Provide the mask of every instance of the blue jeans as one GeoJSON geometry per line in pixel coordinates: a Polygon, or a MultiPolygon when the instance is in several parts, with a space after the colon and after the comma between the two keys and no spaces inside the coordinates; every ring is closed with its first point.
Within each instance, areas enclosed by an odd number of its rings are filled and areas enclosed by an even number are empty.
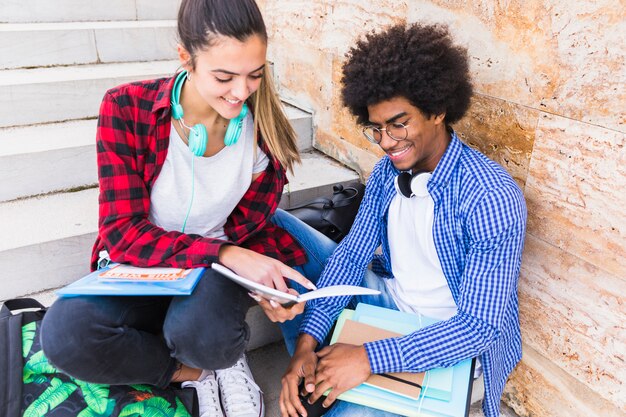
{"type": "MultiPolygon", "coordinates": [[[[307,264],[294,268],[316,284],[328,259],[338,244],[283,210],[277,210],[272,221],[287,231],[299,242],[306,252],[307,256],[307,264]]],[[[362,286],[379,290],[382,294],[374,296],[355,296],[348,307],[353,308],[360,302],[392,309],[398,309],[383,280],[370,270],[365,270],[362,286]]],[[[329,417],[400,417],[395,414],[343,401],[336,401],[334,405],[324,416],[329,417]]],[[[302,315],[288,322],[280,324],[289,354],[293,355],[298,332],[302,319],[302,315]]],[[[290,283],[293,288],[300,292],[308,290],[295,283],[290,283]]]]}
{"type": "MultiPolygon", "coordinates": [[[[306,253],[307,261],[304,265],[293,267],[299,272],[312,282],[316,284],[321,274],[328,259],[335,249],[338,244],[329,238],[284,210],[278,209],[271,220],[277,225],[285,230],[302,246],[306,253]]],[[[294,353],[299,328],[303,318],[302,314],[289,321],[279,324],[290,356],[294,353]]],[[[300,293],[306,292],[309,290],[295,282],[289,281],[289,286],[300,293]]]]}
{"type": "Polygon", "coordinates": [[[59,298],[50,308],[43,319],[41,333],[42,348],[51,363],[59,369],[72,376],[89,382],[115,385],[122,384],[147,384],[164,387],[169,384],[178,362],[200,369],[221,369],[232,366],[243,353],[247,345],[250,332],[245,320],[246,313],[252,302],[245,289],[211,269],[207,269],[191,295],[182,297],[122,296],[86,296],[59,298]]]}

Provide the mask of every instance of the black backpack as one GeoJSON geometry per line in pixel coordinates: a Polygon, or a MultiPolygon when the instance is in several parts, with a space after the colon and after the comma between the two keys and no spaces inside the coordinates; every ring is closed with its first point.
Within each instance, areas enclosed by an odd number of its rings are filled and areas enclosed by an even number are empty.
{"type": "Polygon", "coordinates": [[[113,386],[89,383],[75,379],[62,373],[49,364],[41,348],[39,337],[40,324],[46,310],[38,301],[28,298],[7,300],[0,309],[0,415],[6,417],[129,417],[155,415],[177,417],[198,417],[197,397],[194,388],[179,389],[174,387],[162,389],[146,385],[113,386]]]}
{"type": "Polygon", "coordinates": [[[339,184],[333,185],[333,192],[332,196],[318,198],[285,210],[338,243],[348,234],[356,216],[365,191],[365,186],[358,182],[353,182],[345,186],[339,184]]]}

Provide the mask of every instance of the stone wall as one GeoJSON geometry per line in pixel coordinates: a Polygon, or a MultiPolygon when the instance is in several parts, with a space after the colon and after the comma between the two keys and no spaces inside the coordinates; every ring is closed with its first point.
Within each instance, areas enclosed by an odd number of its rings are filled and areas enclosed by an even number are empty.
{"type": "Polygon", "coordinates": [[[315,113],[316,147],[367,176],[382,153],[363,138],[352,117],[340,106],[339,94],[341,67],[347,48],[365,31],[405,20],[448,23],[458,42],[468,47],[476,92],[469,114],[455,126],[463,139],[506,167],[525,191],[529,213],[528,231],[519,288],[525,356],[506,386],[505,401],[522,416],[626,416],[626,305],[626,152],[624,148],[626,136],[626,6],[623,0],[447,0],[420,1],[352,0],[259,0],[270,32],[270,56],[281,85],[281,94],[315,113]]]}

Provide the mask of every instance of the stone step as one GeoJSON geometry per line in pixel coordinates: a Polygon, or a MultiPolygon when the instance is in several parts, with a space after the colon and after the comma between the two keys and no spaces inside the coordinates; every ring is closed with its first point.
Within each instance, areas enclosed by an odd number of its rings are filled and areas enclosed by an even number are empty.
{"type": "Polygon", "coordinates": [[[0,54],[3,58],[0,62],[0,69],[82,64],[163,60],[176,59],[176,20],[153,20],[148,21],[80,22],[42,23],[0,24],[0,54]]]}
{"type": "Polygon", "coordinates": [[[0,129],[0,181],[3,185],[0,191],[0,202],[61,190],[97,184],[97,175],[95,145],[96,120],[92,119],[14,128],[0,129]]]}
{"type": "Polygon", "coordinates": [[[52,1],[32,0],[0,0],[0,23],[41,22],[90,21],[133,20],[144,20],[175,19],[180,2],[180,0],[110,0],[106,1],[98,0],[56,0],[52,1]]]}
{"type": "Polygon", "coordinates": [[[91,249],[97,233],[98,200],[98,191],[96,188],[73,193],[63,193],[5,203],[0,203],[0,229],[3,233],[3,237],[0,241],[0,267],[4,272],[0,278],[1,299],[11,298],[62,286],[86,274],[88,270],[91,249]]]}
{"type": "MultiPolygon", "coordinates": [[[[3,237],[0,241],[0,270],[5,271],[0,278],[0,300],[35,293],[65,285],[83,276],[88,272],[90,253],[97,231],[98,208],[97,204],[98,190],[94,188],[76,192],[54,194],[0,203],[0,227],[3,237]]],[[[332,193],[332,185],[336,183],[345,183],[359,179],[357,174],[324,156],[318,153],[308,153],[303,155],[303,163],[295,169],[295,174],[288,174],[291,182],[286,189],[281,207],[288,207],[304,200],[332,193]]]]}
{"type": "MultiPolygon", "coordinates": [[[[97,181],[97,173],[95,147],[96,120],[92,119],[18,127],[0,128],[0,181],[3,185],[0,189],[0,202],[68,189],[95,185],[97,181]]],[[[289,104],[284,104],[284,109],[298,136],[298,143],[300,151],[310,150],[312,141],[312,119],[311,115],[289,104]]]]}
{"type": "Polygon", "coordinates": [[[18,126],[78,119],[92,118],[97,116],[100,104],[106,90],[122,83],[144,79],[156,78],[174,74],[179,65],[177,60],[83,65],[63,67],[3,70],[0,79],[0,127],[18,126]]]}

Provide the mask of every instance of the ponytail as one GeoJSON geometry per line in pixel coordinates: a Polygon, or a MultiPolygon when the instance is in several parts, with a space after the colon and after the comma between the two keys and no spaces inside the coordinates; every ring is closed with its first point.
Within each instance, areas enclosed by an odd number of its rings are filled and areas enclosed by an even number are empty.
{"type": "Polygon", "coordinates": [[[276,93],[273,83],[273,76],[269,63],[266,63],[264,74],[258,90],[250,97],[254,110],[254,129],[255,133],[260,132],[272,156],[277,159],[285,169],[293,172],[294,163],[300,163],[300,159],[295,132],[283,110],[282,104],[276,93]]]}

